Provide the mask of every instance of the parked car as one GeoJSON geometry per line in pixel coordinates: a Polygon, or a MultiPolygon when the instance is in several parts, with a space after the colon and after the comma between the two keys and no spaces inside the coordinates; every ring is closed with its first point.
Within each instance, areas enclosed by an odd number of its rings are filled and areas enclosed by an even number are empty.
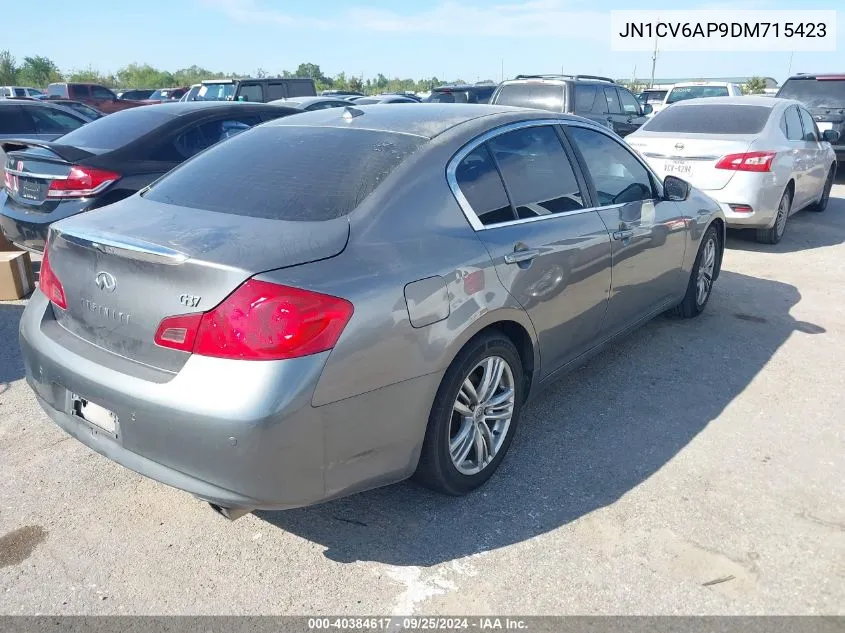
{"type": "Polygon", "coordinates": [[[41,90],[32,87],[12,86],[0,86],[0,98],[29,97],[37,97],[44,94],[41,90]]]}
{"type": "Polygon", "coordinates": [[[310,111],[329,108],[343,107],[347,107],[351,105],[349,101],[343,98],[331,97],[297,97],[277,100],[270,103],[299,109],[303,111],[310,111]]]}
{"type": "Polygon", "coordinates": [[[608,78],[589,75],[520,75],[515,79],[501,83],[490,100],[491,104],[534,108],[580,115],[607,127],[624,137],[639,128],[646,120],[646,116],[653,111],[649,104],[642,106],[631,92],[608,78]]]}
{"type": "Polygon", "coordinates": [[[6,163],[6,158],[2,145],[3,141],[11,138],[20,139],[31,139],[41,141],[49,141],[78,128],[86,124],[89,120],[73,111],[61,106],[57,106],[37,100],[27,98],[25,99],[0,99],[0,177],[4,176],[4,170],[6,163]]]}
{"type": "Polygon", "coordinates": [[[357,91],[347,90],[338,90],[330,89],[321,91],[320,95],[323,96],[339,97],[360,96],[366,96],[362,93],[357,91]]]}
{"type": "Polygon", "coordinates": [[[191,89],[188,87],[184,87],[182,88],[167,88],[154,91],[145,101],[164,102],[174,100],[178,101],[191,89]]]}
{"type": "Polygon", "coordinates": [[[839,163],[845,163],[845,73],[838,74],[801,74],[790,77],[781,87],[777,93],[777,97],[798,100],[812,115],[818,129],[823,133],[830,129],[839,133],[839,139],[832,144],[839,163]]]}
{"type": "Polygon", "coordinates": [[[192,87],[186,100],[206,101],[225,100],[256,102],[268,102],[284,98],[306,96],[317,96],[316,88],[313,79],[307,78],[266,78],[264,79],[234,79],[212,80],[203,81],[194,94],[192,87]]]}
{"type": "Polygon", "coordinates": [[[422,101],[417,95],[411,92],[400,91],[398,92],[389,92],[381,93],[376,96],[396,96],[405,97],[410,99],[418,103],[422,101]]]}
{"type": "Polygon", "coordinates": [[[730,227],[756,229],[757,240],[773,245],[781,241],[790,215],[804,208],[822,212],[827,206],[836,171],[835,154],[830,144],[839,138],[834,129],[820,133],[808,111],[797,101],[760,96],[706,98],[681,101],[662,111],[626,140],[646,159],[657,173],[677,175],[687,180],[719,202],[730,227]]]}
{"type": "Polygon", "coordinates": [[[182,102],[190,101],[194,101],[198,100],[197,97],[199,91],[203,84],[193,84],[189,89],[179,100],[182,102]]]}
{"type": "Polygon", "coordinates": [[[155,91],[152,89],[129,89],[129,90],[116,91],[116,95],[119,99],[128,100],[143,101],[150,98],[155,91]]]}
{"type": "Polygon", "coordinates": [[[36,252],[42,252],[49,227],[55,221],[107,205],[130,196],[185,160],[217,142],[264,121],[299,112],[295,109],[269,105],[233,103],[165,104],[136,108],[105,117],[52,141],[7,140],[1,144],[7,154],[7,178],[4,193],[0,194],[0,228],[7,239],[22,248],[36,252]]]}
{"type": "Polygon", "coordinates": [[[98,84],[78,83],[65,83],[50,83],[47,88],[48,95],[78,101],[96,108],[106,114],[144,105],[144,102],[118,98],[116,94],[107,88],[98,84]]]}
{"type": "Polygon", "coordinates": [[[496,85],[484,84],[479,85],[450,85],[442,86],[432,89],[430,94],[425,100],[426,102],[443,103],[489,103],[491,97],[496,89],[496,85]]]}
{"type": "Polygon", "coordinates": [[[642,106],[648,105],[652,105],[652,113],[648,116],[653,116],[657,112],[664,108],[663,103],[668,93],[668,90],[662,89],[646,89],[636,95],[637,99],[642,106]]]}
{"type": "Polygon", "coordinates": [[[106,114],[93,107],[78,101],[47,95],[36,98],[52,104],[70,108],[90,121],[100,118],[106,114]]]}
{"type": "Polygon", "coordinates": [[[420,104],[414,108],[330,109],[305,113],[258,126],[189,160],[139,194],[95,212],[54,224],[41,269],[41,283],[21,318],[20,335],[27,380],[45,411],[61,428],[94,450],[142,474],[190,492],[233,519],[254,508],[300,507],[414,476],[424,484],[448,494],[465,494],[483,484],[503,461],[527,398],[625,333],[668,309],[689,318],[704,310],[719,272],[724,241],[723,214],[716,203],[673,175],[662,182],[615,133],[580,118],[532,110],[472,105],[420,104]]]}
{"type": "Polygon", "coordinates": [[[396,95],[376,95],[368,97],[358,98],[353,102],[356,105],[392,104],[415,103],[419,102],[408,97],[396,95]]]}
{"type": "Polygon", "coordinates": [[[654,107],[655,112],[659,111],[666,107],[675,103],[689,99],[730,96],[743,96],[742,88],[737,84],[725,82],[686,82],[676,84],[670,89],[666,95],[662,105],[654,107]]]}

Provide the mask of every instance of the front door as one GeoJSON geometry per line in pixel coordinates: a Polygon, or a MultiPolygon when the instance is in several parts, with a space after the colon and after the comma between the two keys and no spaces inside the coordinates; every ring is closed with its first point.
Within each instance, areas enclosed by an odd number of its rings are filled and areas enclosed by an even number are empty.
{"type": "Polygon", "coordinates": [[[569,124],[565,128],[582,160],[599,207],[598,212],[612,238],[612,289],[604,330],[605,335],[613,335],[683,295],[686,282],[682,269],[687,239],[687,220],[674,202],[662,200],[649,171],[630,149],[609,134],[590,128],[569,124]]]}
{"type": "Polygon", "coordinates": [[[598,341],[610,291],[610,238],[599,215],[590,209],[584,182],[573,167],[573,161],[564,149],[556,122],[509,125],[501,134],[477,146],[460,161],[455,170],[455,180],[477,220],[477,234],[488,250],[502,284],[530,316],[538,336],[542,362],[541,375],[545,376],[593,346],[598,341]]]}

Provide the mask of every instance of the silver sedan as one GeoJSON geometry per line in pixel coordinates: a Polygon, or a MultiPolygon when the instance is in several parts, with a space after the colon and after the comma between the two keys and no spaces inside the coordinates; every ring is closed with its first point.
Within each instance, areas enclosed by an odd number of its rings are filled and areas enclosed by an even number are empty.
{"type": "Polygon", "coordinates": [[[255,508],[288,508],[311,504],[411,477],[445,494],[465,494],[483,484],[504,460],[527,399],[648,319],[668,311],[678,317],[694,317],[704,310],[721,267],[726,222],[717,204],[676,177],[661,180],[613,133],[580,117],[489,105],[417,104],[402,108],[371,106],[319,110],[260,125],[220,143],[182,164],[138,195],[53,225],[41,268],[41,283],[22,316],[20,334],[28,382],[51,420],[89,447],[133,470],[198,496],[232,519],[255,508]]]}
{"type": "Polygon", "coordinates": [[[782,240],[789,216],[803,208],[822,212],[827,206],[836,171],[836,156],[831,144],[838,139],[838,133],[830,129],[821,134],[810,113],[797,101],[767,97],[742,96],[693,99],[676,103],[662,111],[626,139],[649,163],[658,174],[681,176],[719,202],[730,227],[755,229],[759,242],[775,244],[782,240]]]}

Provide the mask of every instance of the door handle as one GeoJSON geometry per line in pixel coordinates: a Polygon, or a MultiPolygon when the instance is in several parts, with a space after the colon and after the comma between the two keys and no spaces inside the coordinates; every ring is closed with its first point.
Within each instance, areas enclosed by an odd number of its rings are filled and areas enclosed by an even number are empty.
{"type": "Polygon", "coordinates": [[[533,260],[535,258],[540,254],[540,251],[535,249],[529,249],[525,250],[520,250],[505,255],[504,258],[505,263],[510,264],[516,264],[533,260]]]}
{"type": "Polygon", "coordinates": [[[634,236],[634,231],[630,229],[622,230],[617,231],[612,234],[613,239],[620,240],[625,240],[629,239],[634,236]]]}

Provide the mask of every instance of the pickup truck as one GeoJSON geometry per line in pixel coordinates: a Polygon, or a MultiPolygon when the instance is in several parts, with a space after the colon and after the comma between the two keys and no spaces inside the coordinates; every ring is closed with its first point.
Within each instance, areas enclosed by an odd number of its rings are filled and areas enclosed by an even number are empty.
{"type": "Polygon", "coordinates": [[[95,108],[107,114],[130,108],[149,104],[142,101],[119,99],[115,93],[102,85],[86,83],[72,83],[62,82],[60,83],[50,83],[47,88],[48,95],[79,101],[95,108]]]}

